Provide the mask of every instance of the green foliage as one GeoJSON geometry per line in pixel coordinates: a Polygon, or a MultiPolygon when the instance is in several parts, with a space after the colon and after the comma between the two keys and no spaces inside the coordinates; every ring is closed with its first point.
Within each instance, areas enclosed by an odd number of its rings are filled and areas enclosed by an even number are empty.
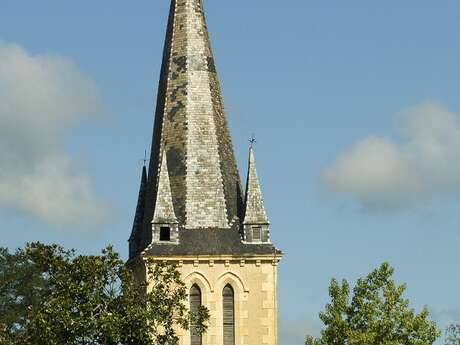
{"type": "Polygon", "coordinates": [[[30,309],[36,309],[49,292],[48,280],[42,275],[43,267],[38,263],[31,261],[25,251],[19,250],[14,254],[9,253],[6,248],[0,248],[0,344],[13,344],[15,339],[19,338],[23,332],[29,321],[28,316],[30,309]]]}
{"type": "Polygon", "coordinates": [[[331,302],[326,305],[326,310],[320,313],[320,318],[325,326],[321,333],[321,337],[317,339],[307,335],[306,345],[426,345],[433,344],[440,334],[434,322],[428,319],[429,313],[425,307],[418,315],[409,306],[409,301],[403,297],[406,285],[398,285],[392,280],[393,270],[388,263],[384,263],[365,278],[359,278],[350,296],[351,291],[349,283],[345,280],[340,284],[337,280],[332,279],[329,291],[331,302]]]}
{"type": "Polygon", "coordinates": [[[185,304],[187,298],[186,289],[175,266],[149,261],[145,263],[148,279],[153,284],[149,287],[144,280],[136,280],[134,274],[122,261],[112,248],[108,247],[98,256],[76,256],[74,251],[67,251],[56,245],[49,246],[34,242],[13,255],[3,248],[0,253],[0,344],[61,345],[139,345],[143,344],[174,345],[178,344],[177,327],[188,329],[192,317],[198,322],[200,331],[206,331],[205,324],[209,317],[208,311],[204,308],[196,315],[191,315],[185,304]]]}
{"type": "Polygon", "coordinates": [[[446,345],[460,345],[460,325],[457,325],[453,324],[448,327],[446,331],[446,345]]]}

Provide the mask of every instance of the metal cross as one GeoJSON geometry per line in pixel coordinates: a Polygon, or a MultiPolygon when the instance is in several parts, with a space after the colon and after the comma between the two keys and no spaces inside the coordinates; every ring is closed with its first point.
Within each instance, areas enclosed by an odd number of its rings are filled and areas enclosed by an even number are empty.
{"type": "Polygon", "coordinates": [[[147,162],[148,161],[147,156],[147,150],[145,150],[144,155],[143,161],[144,165],[145,167],[147,162]]]}
{"type": "Polygon", "coordinates": [[[252,148],[253,146],[257,141],[255,137],[255,134],[252,134],[251,138],[249,139],[250,147],[252,148]]]}

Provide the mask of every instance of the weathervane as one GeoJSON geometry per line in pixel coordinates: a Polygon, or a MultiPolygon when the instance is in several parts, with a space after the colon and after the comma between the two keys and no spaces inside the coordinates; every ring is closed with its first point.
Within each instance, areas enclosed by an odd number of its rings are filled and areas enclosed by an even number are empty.
{"type": "Polygon", "coordinates": [[[254,132],[249,140],[250,145],[251,149],[257,141],[255,137],[255,136],[254,132]]]}

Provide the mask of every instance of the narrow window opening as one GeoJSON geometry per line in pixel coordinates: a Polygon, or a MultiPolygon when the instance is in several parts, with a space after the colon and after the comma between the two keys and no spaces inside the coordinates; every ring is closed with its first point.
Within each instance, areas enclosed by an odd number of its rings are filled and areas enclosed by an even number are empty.
{"type": "MultiPolygon", "coordinates": [[[[197,285],[193,285],[190,290],[190,311],[193,315],[197,313],[202,303],[201,295],[201,291],[199,287],[197,285]]],[[[192,319],[190,326],[191,345],[202,345],[202,338],[201,334],[199,334],[195,321],[192,319]]]]}
{"type": "Polygon", "coordinates": [[[234,290],[230,285],[226,285],[223,290],[223,339],[224,337],[223,345],[235,345],[235,331],[234,298],[234,290]]]}
{"type": "Polygon", "coordinates": [[[170,227],[160,227],[160,241],[170,241],[171,237],[171,234],[170,227]]]}
{"type": "Polygon", "coordinates": [[[253,241],[255,241],[260,242],[262,238],[262,228],[260,227],[254,227],[252,228],[253,232],[253,236],[252,236],[253,241]]]}

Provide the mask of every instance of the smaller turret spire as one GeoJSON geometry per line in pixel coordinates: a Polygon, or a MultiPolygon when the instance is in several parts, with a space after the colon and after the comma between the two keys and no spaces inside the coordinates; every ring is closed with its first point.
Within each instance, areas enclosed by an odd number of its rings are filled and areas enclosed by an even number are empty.
{"type": "Polygon", "coordinates": [[[140,249],[141,244],[141,240],[143,220],[144,215],[145,211],[145,200],[147,181],[147,172],[145,164],[144,165],[142,171],[138,200],[131,235],[129,239],[129,252],[130,258],[135,256],[140,249]]]}
{"type": "Polygon", "coordinates": [[[156,242],[178,242],[178,221],[174,209],[171,190],[166,154],[163,152],[157,188],[157,194],[155,206],[155,210],[152,221],[153,241],[156,242]]]}
{"type": "Polygon", "coordinates": [[[155,207],[155,210],[152,223],[178,222],[176,218],[173,205],[172,198],[169,175],[166,154],[163,154],[162,162],[160,168],[160,172],[158,182],[158,190],[155,207]]]}
{"type": "Polygon", "coordinates": [[[245,200],[245,211],[243,224],[244,232],[244,240],[247,242],[254,243],[269,242],[269,221],[265,209],[263,198],[257,173],[253,145],[254,141],[252,141],[249,150],[248,171],[245,200]]]}

